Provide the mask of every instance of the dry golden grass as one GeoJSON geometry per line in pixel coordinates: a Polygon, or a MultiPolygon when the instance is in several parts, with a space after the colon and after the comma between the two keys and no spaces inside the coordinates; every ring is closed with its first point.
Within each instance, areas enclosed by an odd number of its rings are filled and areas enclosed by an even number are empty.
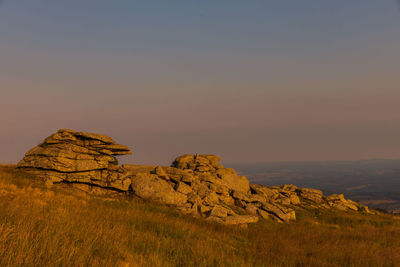
{"type": "Polygon", "coordinates": [[[159,205],[136,200],[123,199],[117,200],[96,198],[75,194],[56,188],[49,190],[12,166],[0,165],[0,266],[400,266],[400,221],[388,215],[368,215],[340,212],[309,210],[298,212],[298,222],[291,224],[280,224],[272,222],[263,222],[251,225],[246,229],[224,226],[180,215],[171,209],[159,205]]]}

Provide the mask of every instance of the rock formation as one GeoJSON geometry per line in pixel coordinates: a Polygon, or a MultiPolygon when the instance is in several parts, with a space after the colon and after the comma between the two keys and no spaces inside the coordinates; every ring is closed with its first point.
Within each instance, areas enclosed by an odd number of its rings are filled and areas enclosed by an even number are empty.
{"type": "Polygon", "coordinates": [[[66,182],[77,183],[85,183],[107,188],[112,188],[124,191],[128,190],[130,185],[130,179],[124,174],[124,170],[118,166],[118,162],[115,156],[130,154],[130,149],[126,146],[117,144],[112,138],[104,135],[79,132],[66,129],[62,129],[47,138],[40,144],[26,153],[24,158],[18,163],[18,167],[23,168],[43,178],[50,183],[66,182]]]}
{"type": "Polygon", "coordinates": [[[46,139],[42,143],[28,152],[18,165],[19,168],[24,168],[32,173],[45,179],[47,183],[68,183],[88,192],[94,193],[100,190],[106,191],[123,192],[140,198],[154,201],[175,207],[181,212],[209,220],[227,224],[244,224],[256,222],[261,218],[275,220],[279,222],[288,222],[296,220],[296,209],[305,207],[326,208],[335,208],[343,210],[362,211],[368,212],[368,209],[353,201],[344,199],[343,195],[334,195],[325,197],[320,190],[303,188],[299,188],[293,185],[274,186],[270,187],[254,184],[250,184],[246,177],[238,175],[234,169],[224,167],[218,162],[222,159],[214,155],[184,155],[175,159],[171,166],[129,165],[119,166],[115,156],[131,153],[128,147],[116,144],[114,140],[104,135],[85,133],[68,130],[60,130],[46,139]]]}

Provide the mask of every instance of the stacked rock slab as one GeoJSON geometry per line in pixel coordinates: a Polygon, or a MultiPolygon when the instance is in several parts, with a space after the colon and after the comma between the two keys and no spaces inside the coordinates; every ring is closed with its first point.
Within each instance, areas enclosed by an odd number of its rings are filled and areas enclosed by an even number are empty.
{"type": "Polygon", "coordinates": [[[113,139],[107,136],[98,134],[79,132],[67,129],[62,129],[47,138],[40,144],[26,153],[24,158],[18,164],[18,168],[23,168],[38,176],[44,178],[47,182],[52,183],[66,182],[87,184],[124,191],[128,190],[131,182],[122,168],[118,167],[118,161],[114,156],[130,154],[130,149],[126,146],[117,144],[113,139]]]}
{"type": "Polygon", "coordinates": [[[293,185],[273,186],[266,186],[250,184],[246,177],[238,175],[234,169],[226,168],[219,163],[221,158],[214,155],[183,155],[175,159],[171,166],[131,165],[119,166],[115,156],[131,153],[128,147],[116,144],[112,138],[103,135],[86,133],[69,130],[61,130],[45,139],[43,143],[27,152],[24,158],[19,162],[18,166],[27,170],[51,183],[61,183],[66,182],[92,193],[97,192],[92,188],[100,188],[107,191],[125,192],[137,197],[154,201],[177,208],[180,212],[226,224],[236,224],[240,225],[257,222],[260,218],[282,222],[288,222],[296,220],[295,209],[300,208],[334,208],[344,210],[368,212],[368,209],[353,201],[344,199],[343,195],[333,195],[326,198],[320,190],[304,188],[299,188],[293,185]]]}

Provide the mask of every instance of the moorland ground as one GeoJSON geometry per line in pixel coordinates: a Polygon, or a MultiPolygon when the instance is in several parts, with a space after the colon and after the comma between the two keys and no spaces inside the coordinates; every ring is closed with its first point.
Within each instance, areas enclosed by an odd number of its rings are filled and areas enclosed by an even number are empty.
{"type": "Polygon", "coordinates": [[[400,220],[396,217],[385,214],[364,214],[332,210],[305,209],[296,211],[298,221],[288,224],[284,224],[271,221],[261,221],[244,229],[232,226],[226,226],[182,215],[165,206],[136,199],[126,198],[93,197],[65,187],[57,186],[48,189],[42,183],[11,165],[0,165],[0,266],[398,266],[400,262],[400,220]]]}

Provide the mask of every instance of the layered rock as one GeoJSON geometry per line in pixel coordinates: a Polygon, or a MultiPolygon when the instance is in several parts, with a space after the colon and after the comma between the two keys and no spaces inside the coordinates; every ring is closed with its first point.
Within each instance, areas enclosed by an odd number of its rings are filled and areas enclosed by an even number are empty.
{"type": "Polygon", "coordinates": [[[295,209],[305,207],[328,208],[356,211],[368,211],[368,209],[350,200],[344,199],[343,195],[333,195],[326,198],[320,190],[304,188],[299,188],[293,185],[273,186],[269,187],[260,185],[250,184],[246,177],[238,175],[234,169],[226,168],[220,164],[220,157],[213,155],[183,155],[176,158],[170,166],[132,165],[119,166],[115,156],[131,153],[128,147],[116,144],[112,138],[103,135],[86,133],[69,130],[61,130],[45,139],[43,143],[28,151],[18,166],[46,179],[49,183],[69,183],[89,192],[97,192],[96,188],[124,192],[137,197],[154,201],[175,207],[181,212],[209,220],[227,224],[244,224],[257,222],[259,218],[281,222],[288,222],[296,220],[295,209]]]}
{"type": "Polygon", "coordinates": [[[112,188],[118,190],[126,191],[130,188],[131,181],[124,172],[124,170],[118,166],[118,161],[114,156],[130,154],[130,149],[126,146],[117,144],[113,139],[107,136],[98,134],[79,132],[67,129],[63,129],[45,139],[42,143],[28,151],[23,159],[18,164],[18,168],[23,168],[38,176],[43,178],[50,183],[66,182],[91,184],[106,188],[112,188]]]}

